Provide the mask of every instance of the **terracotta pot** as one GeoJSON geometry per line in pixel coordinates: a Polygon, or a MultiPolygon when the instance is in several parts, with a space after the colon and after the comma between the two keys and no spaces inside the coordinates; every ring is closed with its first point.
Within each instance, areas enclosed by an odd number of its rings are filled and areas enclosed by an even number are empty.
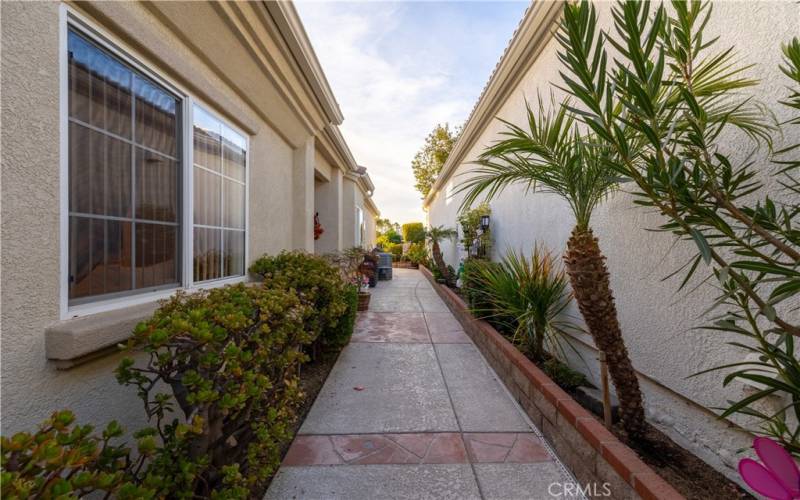
{"type": "Polygon", "coordinates": [[[371,296],[368,292],[358,292],[358,306],[357,311],[367,311],[368,309],[371,296]]]}

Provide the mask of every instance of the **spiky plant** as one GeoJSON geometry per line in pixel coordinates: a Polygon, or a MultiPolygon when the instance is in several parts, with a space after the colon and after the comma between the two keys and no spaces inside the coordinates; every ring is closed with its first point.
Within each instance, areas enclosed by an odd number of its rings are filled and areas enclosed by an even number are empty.
{"type": "Polygon", "coordinates": [[[576,331],[577,327],[568,321],[564,313],[572,298],[568,288],[568,278],[552,253],[542,246],[536,245],[528,258],[509,249],[498,266],[485,266],[478,268],[474,279],[477,293],[481,296],[479,302],[488,305],[488,309],[474,311],[480,316],[492,319],[513,332],[513,340],[521,342],[534,359],[544,361],[548,352],[557,356],[563,354],[562,339],[568,330],[576,331]]]}
{"type": "Polygon", "coordinates": [[[440,246],[441,241],[454,239],[457,235],[456,230],[442,226],[433,226],[425,232],[426,240],[431,243],[432,249],[432,256],[437,269],[448,284],[452,283],[452,277],[443,258],[440,246]]]}
{"type": "Polygon", "coordinates": [[[529,191],[538,190],[557,194],[568,203],[575,217],[575,226],[567,243],[564,262],[579,309],[598,349],[605,353],[611,377],[619,398],[621,422],[626,432],[633,438],[643,437],[645,429],[644,409],[639,384],[622,335],[604,257],[590,226],[592,211],[617,185],[616,177],[605,161],[607,150],[595,144],[590,136],[581,136],[576,127],[574,118],[567,108],[551,103],[548,111],[540,96],[537,113],[527,104],[527,129],[501,119],[507,127],[502,134],[504,139],[487,148],[476,162],[478,166],[457,189],[466,193],[461,207],[469,207],[482,195],[487,199],[493,198],[510,185],[522,183],[529,191]]]}

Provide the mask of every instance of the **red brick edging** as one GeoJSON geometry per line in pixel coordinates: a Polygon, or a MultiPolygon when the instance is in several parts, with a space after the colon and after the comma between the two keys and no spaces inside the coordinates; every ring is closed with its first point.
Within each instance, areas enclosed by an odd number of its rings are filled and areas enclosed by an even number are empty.
{"type": "Polygon", "coordinates": [[[463,299],[447,287],[436,283],[430,271],[420,264],[420,269],[478,347],[512,394],[555,450],[559,457],[570,469],[583,486],[596,485],[586,496],[603,496],[603,483],[609,483],[612,498],[674,499],[685,498],[638,457],[634,451],[619,440],[594,417],[517,349],[488,323],[473,317],[463,299]]]}

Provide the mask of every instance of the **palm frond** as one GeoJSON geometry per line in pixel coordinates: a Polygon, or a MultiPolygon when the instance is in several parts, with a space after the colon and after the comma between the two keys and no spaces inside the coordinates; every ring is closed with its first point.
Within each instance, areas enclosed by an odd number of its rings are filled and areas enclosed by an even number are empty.
{"type": "Polygon", "coordinates": [[[592,212],[597,205],[616,187],[618,180],[608,161],[609,151],[598,144],[591,135],[582,135],[578,130],[568,103],[558,104],[551,99],[548,107],[539,95],[538,108],[535,112],[526,101],[527,123],[526,129],[501,119],[507,128],[500,135],[504,138],[488,147],[474,163],[477,167],[464,174],[469,177],[457,186],[457,192],[466,192],[461,205],[462,210],[470,206],[482,196],[488,201],[510,186],[517,184],[525,186],[526,190],[538,190],[557,194],[568,202],[575,216],[577,225],[583,228],[588,227],[592,212]]]}

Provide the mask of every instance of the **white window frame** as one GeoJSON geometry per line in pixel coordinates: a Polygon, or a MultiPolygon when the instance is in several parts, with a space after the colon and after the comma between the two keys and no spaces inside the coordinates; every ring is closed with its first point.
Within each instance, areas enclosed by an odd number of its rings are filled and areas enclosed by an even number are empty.
{"type": "Polygon", "coordinates": [[[248,281],[247,270],[250,260],[250,225],[249,221],[250,195],[250,135],[217,112],[214,107],[193,95],[183,87],[157,71],[157,65],[148,63],[147,59],[84,16],[62,3],[59,8],[59,118],[60,122],[59,155],[60,226],[59,231],[60,256],[59,260],[60,306],[60,316],[62,320],[94,314],[151,302],[169,297],[179,290],[199,290],[248,281]],[[122,297],[102,299],[78,305],[69,305],[69,88],[68,33],[70,28],[80,33],[102,48],[173,93],[180,99],[181,117],[181,207],[182,213],[180,221],[181,237],[180,253],[181,273],[179,286],[155,291],[143,291],[122,297]],[[193,199],[193,110],[195,104],[246,139],[245,174],[245,218],[244,275],[194,283],[193,278],[193,236],[194,232],[193,199]]]}

